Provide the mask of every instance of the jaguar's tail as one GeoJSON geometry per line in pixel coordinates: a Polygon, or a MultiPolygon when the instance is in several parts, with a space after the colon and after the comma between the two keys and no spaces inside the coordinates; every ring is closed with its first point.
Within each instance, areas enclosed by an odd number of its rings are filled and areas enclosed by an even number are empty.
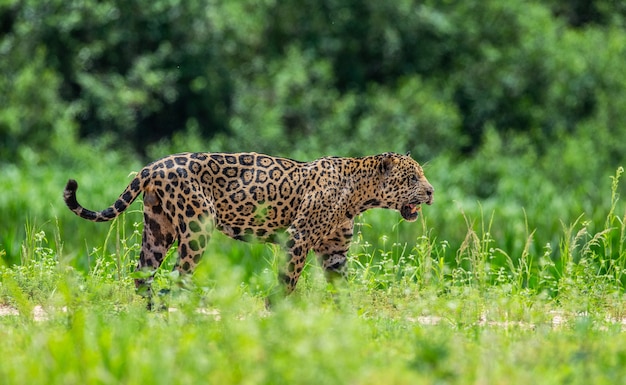
{"type": "Polygon", "coordinates": [[[141,192],[140,181],[139,177],[135,177],[116,201],[113,205],[101,211],[92,211],[85,208],[78,203],[76,196],[78,185],[76,181],[72,179],[69,179],[64,191],[64,200],[69,209],[82,218],[96,222],[110,221],[120,215],[138,196],[141,192]]]}

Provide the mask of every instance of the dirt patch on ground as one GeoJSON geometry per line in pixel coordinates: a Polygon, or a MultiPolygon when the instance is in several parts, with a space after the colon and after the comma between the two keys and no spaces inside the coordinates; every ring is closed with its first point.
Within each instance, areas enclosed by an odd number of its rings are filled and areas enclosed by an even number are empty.
{"type": "MultiPolygon", "coordinates": [[[[19,316],[20,314],[17,308],[7,305],[0,305],[0,317],[13,316],[19,316]]],[[[38,305],[33,308],[32,312],[32,316],[35,321],[42,321],[47,319],[47,314],[42,306],[38,305]]]]}
{"type": "MultiPolygon", "coordinates": [[[[508,328],[535,329],[536,325],[532,323],[517,321],[494,321],[488,320],[484,314],[475,324],[480,326],[508,328]]],[[[564,327],[570,321],[578,317],[584,317],[584,314],[574,315],[568,315],[563,312],[557,311],[550,312],[551,320],[550,324],[554,328],[564,327]]],[[[446,318],[437,316],[420,316],[407,319],[407,321],[425,326],[430,325],[436,325],[450,323],[446,318]]],[[[32,310],[32,319],[35,321],[44,321],[48,319],[48,315],[45,309],[41,305],[36,305],[32,310]]],[[[0,305],[0,317],[16,316],[20,316],[19,310],[11,305],[0,305]]],[[[216,309],[212,309],[198,308],[197,313],[202,314],[220,319],[220,312],[216,309]]],[[[626,318],[618,319],[607,317],[605,320],[606,324],[620,325],[622,330],[626,330],[626,318]]],[[[178,312],[177,308],[169,308],[168,312],[178,312]]],[[[66,312],[67,308],[63,307],[60,311],[66,312]]],[[[600,326],[600,330],[607,327],[600,326]]]]}

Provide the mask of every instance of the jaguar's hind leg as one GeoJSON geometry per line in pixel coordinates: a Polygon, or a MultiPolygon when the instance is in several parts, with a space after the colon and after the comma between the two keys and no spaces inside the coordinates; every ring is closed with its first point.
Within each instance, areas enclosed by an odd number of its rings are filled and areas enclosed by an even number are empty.
{"type": "Polygon", "coordinates": [[[178,214],[177,220],[178,248],[178,259],[175,268],[182,276],[193,272],[195,268],[201,259],[210,237],[210,235],[215,226],[215,211],[210,201],[205,196],[203,192],[193,184],[189,184],[189,189],[194,193],[186,206],[186,210],[178,214]]]}
{"type": "Polygon", "coordinates": [[[142,237],[142,246],[137,267],[137,273],[142,276],[135,279],[135,284],[139,293],[147,297],[151,297],[151,290],[150,286],[154,273],[161,265],[165,257],[167,252],[172,245],[175,239],[175,228],[170,217],[164,211],[160,201],[154,192],[147,192],[144,197],[144,225],[142,237]]]}
{"type": "Polygon", "coordinates": [[[189,219],[189,221],[181,226],[187,229],[179,236],[178,255],[178,259],[175,268],[182,276],[193,272],[200,261],[205,250],[210,237],[211,232],[214,227],[214,221],[212,215],[208,212],[204,212],[194,218],[189,219]]]}

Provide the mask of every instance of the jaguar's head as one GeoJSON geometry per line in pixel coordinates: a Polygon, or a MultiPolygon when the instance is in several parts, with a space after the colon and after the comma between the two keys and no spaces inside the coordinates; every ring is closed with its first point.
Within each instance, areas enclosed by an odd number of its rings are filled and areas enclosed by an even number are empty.
{"type": "Polygon", "coordinates": [[[409,154],[403,155],[392,153],[386,153],[381,155],[380,169],[382,174],[383,182],[383,199],[388,207],[399,211],[404,219],[408,221],[415,221],[418,217],[421,210],[421,203],[432,205],[434,198],[434,189],[425,176],[422,168],[419,163],[412,159],[409,154]]]}

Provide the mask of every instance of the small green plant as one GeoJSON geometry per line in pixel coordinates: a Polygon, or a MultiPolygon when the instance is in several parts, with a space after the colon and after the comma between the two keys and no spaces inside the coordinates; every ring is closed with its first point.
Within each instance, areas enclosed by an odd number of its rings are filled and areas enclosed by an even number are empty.
{"type": "Polygon", "coordinates": [[[0,266],[0,280],[7,291],[1,294],[2,300],[10,302],[14,298],[23,305],[25,298],[35,298],[40,301],[44,300],[55,291],[60,275],[59,261],[58,254],[50,246],[45,232],[33,224],[26,223],[26,238],[22,246],[22,259],[20,264],[15,266],[0,266]]]}

